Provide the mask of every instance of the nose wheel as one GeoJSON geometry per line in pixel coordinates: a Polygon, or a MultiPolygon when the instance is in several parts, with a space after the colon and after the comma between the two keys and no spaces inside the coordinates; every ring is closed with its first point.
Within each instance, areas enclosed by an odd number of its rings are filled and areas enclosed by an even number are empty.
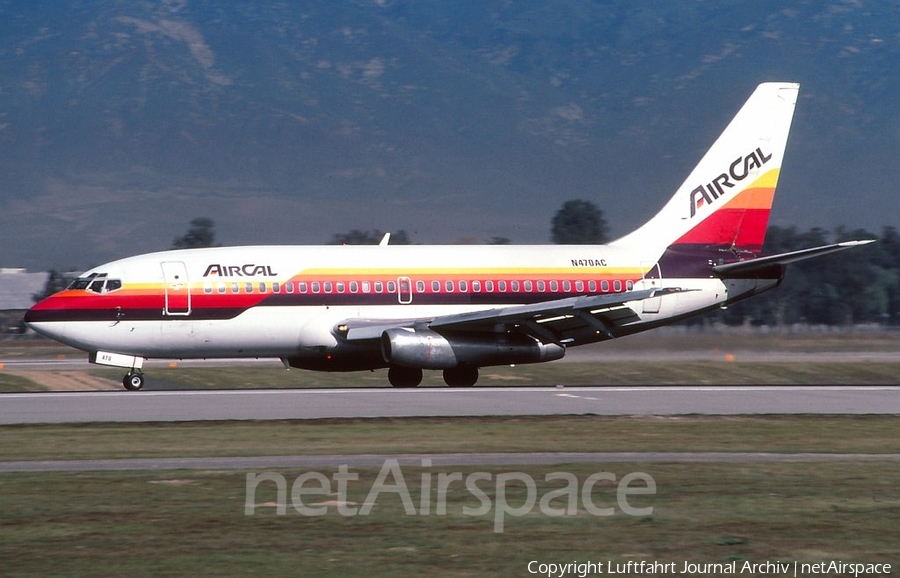
{"type": "Polygon", "coordinates": [[[144,377],[142,373],[138,372],[128,372],[123,379],[123,384],[126,390],[133,391],[141,390],[144,385],[144,377]]]}

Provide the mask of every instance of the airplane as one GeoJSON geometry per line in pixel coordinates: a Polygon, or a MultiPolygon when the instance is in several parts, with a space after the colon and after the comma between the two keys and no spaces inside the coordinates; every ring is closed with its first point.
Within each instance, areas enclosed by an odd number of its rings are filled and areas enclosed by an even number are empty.
{"type": "Polygon", "coordinates": [[[24,320],[34,331],[87,352],[91,363],[125,368],[124,388],[138,391],[144,386],[143,361],[148,358],[280,358],[286,368],[341,372],[388,368],[388,381],[395,387],[419,386],[425,370],[442,370],[445,383],[452,387],[475,386],[481,367],[545,362],[563,358],[568,348],[631,335],[728,305],[779,286],[790,263],[873,242],[851,241],[769,256],[760,256],[799,90],[796,82],[761,83],[675,193],[655,216],[631,233],[606,245],[391,246],[387,237],[377,246],[257,246],[171,250],[122,259],[88,270],[65,289],[33,305],[24,320]]]}

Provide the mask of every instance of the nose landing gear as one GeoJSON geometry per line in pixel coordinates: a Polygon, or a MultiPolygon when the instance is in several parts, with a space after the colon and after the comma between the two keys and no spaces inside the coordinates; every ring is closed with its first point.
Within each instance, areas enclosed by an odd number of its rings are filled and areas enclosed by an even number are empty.
{"type": "Polygon", "coordinates": [[[142,373],[133,371],[126,374],[123,379],[123,384],[126,390],[135,391],[142,389],[144,385],[144,377],[142,373]]]}
{"type": "Polygon", "coordinates": [[[104,351],[97,351],[90,353],[88,358],[89,362],[101,365],[124,368],[128,369],[128,373],[124,377],[122,383],[126,390],[133,391],[140,390],[144,385],[144,377],[141,370],[145,357],[104,351]]]}

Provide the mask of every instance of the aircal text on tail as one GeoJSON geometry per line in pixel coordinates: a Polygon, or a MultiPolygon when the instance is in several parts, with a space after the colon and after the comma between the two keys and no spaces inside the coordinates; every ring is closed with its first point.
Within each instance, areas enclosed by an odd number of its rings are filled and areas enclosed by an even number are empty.
{"type": "Polygon", "coordinates": [[[695,217],[697,207],[705,204],[712,204],[715,200],[726,197],[727,189],[733,189],[737,183],[747,178],[750,174],[752,169],[758,169],[772,158],[771,154],[767,155],[758,147],[756,150],[732,162],[727,171],[714,178],[710,183],[698,186],[691,191],[690,204],[690,216],[695,217]],[[743,170],[738,169],[742,166],[743,170]]]}
{"type": "Polygon", "coordinates": [[[776,255],[760,256],[800,86],[785,82],[760,84],[662,209],[640,228],[605,246],[390,246],[387,237],[377,246],[258,246],[175,250],[121,259],[87,271],[64,290],[32,306],[25,321],[36,331],[87,352],[91,362],[128,369],[122,384],[133,391],[144,387],[143,361],[147,358],[210,358],[279,357],[285,366],[322,371],[354,371],[387,368],[388,382],[397,387],[414,387],[421,382],[424,370],[440,370],[448,386],[474,386],[482,366],[546,362],[562,358],[570,347],[618,338],[664,325],[770,290],[780,284],[789,263],[871,242],[853,241],[776,255]]]}

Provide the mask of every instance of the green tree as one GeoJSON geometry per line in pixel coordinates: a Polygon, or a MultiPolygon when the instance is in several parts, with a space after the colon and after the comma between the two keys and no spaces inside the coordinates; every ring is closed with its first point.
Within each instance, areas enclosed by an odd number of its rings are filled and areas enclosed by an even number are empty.
{"type": "Polygon", "coordinates": [[[877,243],[871,246],[870,250],[873,256],[873,263],[884,271],[885,276],[881,277],[883,289],[887,299],[886,310],[886,321],[892,324],[900,324],[900,234],[895,227],[884,227],[877,243]]]}
{"type": "Polygon", "coordinates": [[[552,242],[558,244],[600,244],[608,241],[608,226],[601,211],[592,202],[576,199],[566,201],[552,219],[552,242]]]}
{"type": "MultiPolygon", "coordinates": [[[[833,325],[848,325],[858,323],[900,323],[900,264],[898,258],[900,239],[895,229],[889,227],[884,229],[878,243],[799,262],[789,265],[782,286],[761,296],[732,305],[719,318],[729,324],[788,325],[798,323],[833,325]]],[[[836,241],[855,239],[871,239],[879,237],[863,229],[849,230],[839,226],[832,234],[818,227],[800,233],[794,227],[782,228],[773,226],[768,229],[763,254],[770,255],[823,245],[836,241]]]]}
{"type": "MultiPolygon", "coordinates": [[[[379,230],[370,230],[366,231],[354,229],[346,233],[334,234],[331,240],[328,244],[333,245],[376,245],[380,243],[385,233],[379,230]]],[[[391,234],[389,245],[411,245],[407,232],[401,229],[391,234]]]]}
{"type": "Polygon", "coordinates": [[[189,230],[182,236],[174,240],[172,248],[177,249],[211,247],[215,245],[215,223],[211,218],[199,217],[191,220],[189,230]]]}

